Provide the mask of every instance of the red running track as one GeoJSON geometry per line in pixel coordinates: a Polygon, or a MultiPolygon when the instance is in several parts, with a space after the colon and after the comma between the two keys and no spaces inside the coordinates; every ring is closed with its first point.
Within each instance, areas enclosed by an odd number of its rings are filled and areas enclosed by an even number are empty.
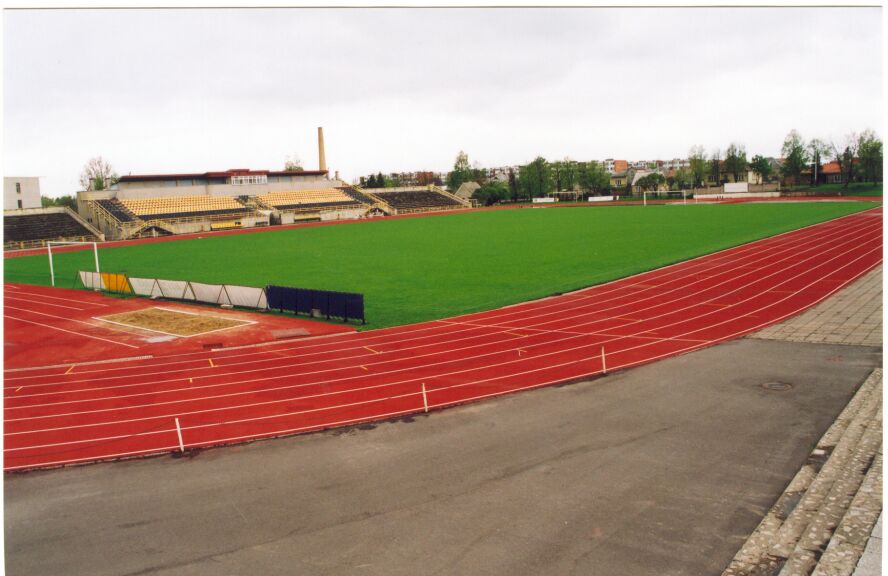
{"type": "Polygon", "coordinates": [[[315,340],[172,355],[113,363],[5,371],[5,470],[17,470],[178,451],[177,417],[186,449],[228,444],[406,415],[541,386],[588,378],[612,371],[699,349],[755,331],[805,310],[877,266],[882,261],[882,209],[876,208],[624,279],[556,297],[449,319],[367,332],[343,334],[315,340]]]}

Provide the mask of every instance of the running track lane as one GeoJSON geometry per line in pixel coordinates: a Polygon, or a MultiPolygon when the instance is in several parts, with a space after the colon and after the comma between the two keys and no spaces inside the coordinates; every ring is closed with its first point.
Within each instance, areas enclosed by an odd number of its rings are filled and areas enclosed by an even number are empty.
{"type": "Polygon", "coordinates": [[[882,261],[882,209],[877,208],[570,294],[450,319],[315,340],[181,354],[105,364],[5,371],[5,470],[17,470],[167,452],[180,449],[174,420],[179,417],[185,448],[214,446],[393,417],[448,406],[525,389],[602,375],[602,349],[608,372],[709,346],[754,331],[807,309],[875,267],[882,261]]]}

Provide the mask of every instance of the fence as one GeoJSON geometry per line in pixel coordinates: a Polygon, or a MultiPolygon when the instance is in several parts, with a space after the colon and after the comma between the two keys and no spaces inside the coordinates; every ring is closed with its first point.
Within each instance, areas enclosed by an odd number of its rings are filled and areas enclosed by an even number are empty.
{"type": "Polygon", "coordinates": [[[363,294],[286,287],[270,285],[262,288],[228,285],[207,284],[198,282],[149,278],[137,278],[118,273],[79,271],[79,277],[83,286],[90,289],[156,298],[161,298],[258,309],[274,309],[312,315],[340,318],[345,321],[358,320],[366,324],[363,294]]]}
{"type": "Polygon", "coordinates": [[[269,308],[312,315],[319,314],[324,316],[328,319],[332,317],[342,318],[346,322],[352,319],[361,319],[362,325],[366,323],[364,311],[364,299],[362,294],[285,287],[270,285],[266,287],[266,292],[269,308]]]}
{"type": "Polygon", "coordinates": [[[162,298],[259,309],[268,309],[268,304],[264,289],[260,288],[231,285],[217,285],[186,281],[128,277],[123,274],[87,272],[79,271],[80,279],[84,287],[112,292],[133,294],[153,298],[162,298]]]}

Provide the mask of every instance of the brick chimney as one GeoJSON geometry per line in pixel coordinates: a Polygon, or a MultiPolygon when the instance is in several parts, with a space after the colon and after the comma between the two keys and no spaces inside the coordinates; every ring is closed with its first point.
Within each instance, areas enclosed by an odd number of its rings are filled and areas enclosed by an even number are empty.
{"type": "Polygon", "coordinates": [[[323,127],[318,127],[318,139],[319,161],[319,170],[323,171],[327,170],[326,164],[324,142],[323,131],[323,127]]]}

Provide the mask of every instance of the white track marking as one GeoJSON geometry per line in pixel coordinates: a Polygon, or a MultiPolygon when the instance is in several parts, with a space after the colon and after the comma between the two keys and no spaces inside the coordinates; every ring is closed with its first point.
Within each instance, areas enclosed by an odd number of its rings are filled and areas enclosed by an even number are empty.
{"type": "Polygon", "coordinates": [[[48,302],[41,302],[10,295],[5,295],[3,300],[13,300],[26,302],[43,306],[48,306],[67,309],[77,310],[82,311],[87,310],[84,308],[55,304],[48,302]]]}
{"type": "MultiPolygon", "coordinates": [[[[300,397],[294,397],[244,405],[240,405],[190,412],[187,414],[193,414],[205,412],[212,412],[235,409],[240,409],[260,405],[287,402],[320,396],[339,394],[388,386],[392,386],[410,382],[417,382],[424,377],[418,377],[398,382],[384,383],[377,385],[358,388],[350,390],[333,392],[300,397]]],[[[855,262],[876,249],[874,249],[848,263],[824,276],[819,277],[804,287],[779,300],[773,301],[767,305],[745,314],[702,328],[696,329],[687,333],[679,335],[676,338],[729,322],[734,321],[738,318],[742,317],[751,316],[755,312],[769,308],[786,300],[803,290],[825,279],[855,262]]],[[[577,350],[608,343],[608,340],[603,343],[598,342],[580,346],[574,348],[556,351],[539,355],[521,360],[515,360],[474,368],[430,376],[426,376],[425,379],[432,378],[440,378],[462,373],[502,366],[530,360],[538,360],[539,358],[576,351],[577,350]]],[[[720,310],[709,312],[693,318],[688,318],[671,324],[668,326],[678,325],[720,312],[720,310]]],[[[612,355],[624,353],[628,351],[652,345],[661,342],[662,340],[643,344],[614,352],[611,352],[612,355]]],[[[159,403],[154,403],[142,407],[149,407],[162,404],[170,404],[180,402],[189,402],[195,400],[203,400],[209,398],[205,397],[200,399],[188,399],[159,403]]],[[[558,365],[542,367],[541,369],[550,369],[588,360],[586,357],[578,361],[574,360],[558,365]]],[[[286,386],[278,389],[305,387],[305,386],[329,383],[334,381],[328,381],[290,386],[286,386]]],[[[19,420],[28,420],[58,417],[63,415],[49,415],[27,418],[17,419],[19,420]]],[[[104,409],[102,410],[89,411],[78,413],[70,413],[65,415],[81,414],[111,411],[115,409],[104,409]]],[[[788,279],[781,283],[785,283],[812,271],[807,269],[806,271],[796,275],[788,279]]],[[[824,264],[833,260],[843,257],[844,252],[817,266],[815,269],[820,267],[824,264]]],[[[378,374],[379,375],[416,369],[414,368],[406,368],[378,374]]],[[[731,306],[736,306],[759,296],[759,293],[743,301],[735,303],[731,306]]],[[[631,334],[614,339],[617,340],[623,340],[632,338],[631,334]]],[[[135,420],[146,420],[158,418],[154,416],[149,417],[133,419],[135,420]]],[[[106,425],[112,423],[95,423],[91,425],[97,426],[106,425]]],[[[538,371],[539,369],[535,369],[527,372],[520,373],[520,375],[538,371]]],[[[335,381],[351,380],[355,377],[343,378],[335,381]]],[[[716,340],[705,341],[708,343],[724,340],[720,338],[716,340]]],[[[497,378],[514,376],[515,374],[510,375],[505,375],[497,378]]],[[[33,431],[27,431],[20,434],[31,433],[36,433],[33,431]]],[[[116,409],[129,409],[131,407],[121,407],[116,409]]],[[[221,396],[228,396],[239,395],[239,393],[221,396]]],[[[113,423],[122,423],[127,421],[117,421],[113,423]]],[[[696,346],[701,346],[706,344],[699,344],[696,346]]],[[[19,434],[21,433],[14,433],[8,435],[19,434]]],[[[445,364],[449,362],[438,363],[445,364]]],[[[255,390],[250,393],[256,393],[255,390]]]]}
{"type": "MultiPolygon", "coordinates": [[[[626,277],[575,291],[569,294],[582,294],[589,291],[596,291],[609,284],[622,283],[615,290],[620,290],[649,281],[651,276],[664,277],[688,271],[686,270],[670,270],[676,267],[692,268],[701,264],[705,265],[733,257],[738,254],[757,250],[774,242],[771,242],[783,236],[796,234],[802,241],[808,232],[799,233],[815,227],[831,228],[830,224],[849,218],[862,215],[881,216],[881,206],[814,224],[722,250],[635,275],[637,282],[625,284],[626,277]]],[[[435,326],[430,326],[435,321],[430,321],[401,330],[405,327],[392,327],[369,332],[376,334],[370,338],[389,336],[390,331],[398,335],[433,330],[435,326]]],[[[507,308],[534,306],[552,298],[548,297],[541,300],[515,304],[507,308]]],[[[304,349],[308,347],[295,346],[287,348],[262,351],[257,354],[269,354],[283,350],[304,349]]],[[[497,310],[466,315],[456,318],[467,318],[481,314],[485,314],[485,321],[497,312],[497,310]]],[[[165,356],[164,358],[179,356],[202,355],[207,353],[205,351],[165,356]]],[[[597,298],[614,290],[593,294],[597,298]]],[[[535,308],[535,310],[559,304],[543,305],[535,308]]],[[[326,346],[330,344],[318,344],[310,347],[326,346]]],[[[818,230],[814,235],[821,234],[818,230]]],[[[234,355],[226,357],[244,356],[234,355]]]]}
{"type": "MultiPolygon", "coordinates": [[[[661,306],[672,302],[684,300],[693,295],[712,290],[717,286],[728,282],[724,282],[714,286],[708,286],[703,290],[689,294],[686,292],[680,298],[669,301],[658,300],[654,307],[661,306]]],[[[443,343],[447,343],[473,339],[488,336],[486,333],[482,335],[472,335],[465,338],[454,340],[450,340],[442,342],[439,340],[429,345],[439,345],[443,343]]],[[[409,338],[392,342],[387,342],[383,344],[398,343],[404,341],[413,341],[432,338],[440,338],[440,334],[433,334],[429,336],[409,338]]],[[[153,376],[179,372],[183,369],[178,370],[158,371],[137,374],[136,376],[153,376]]],[[[749,263],[745,263],[741,265],[735,265],[720,273],[719,275],[727,275],[741,268],[750,268],[749,263]]],[[[80,380],[66,380],[64,384],[69,385],[78,382],[92,381],[106,379],[120,379],[113,376],[102,378],[92,378],[80,380]]],[[[328,351],[330,353],[338,353],[342,351],[353,350],[364,348],[361,344],[348,348],[344,348],[328,351]]],[[[773,264],[773,254],[765,254],[753,262],[769,261],[773,264]]],[[[519,328],[500,327],[492,326],[490,328],[502,330],[519,329],[530,330],[534,328],[525,325],[519,328]]],[[[620,307],[633,306],[642,301],[649,299],[637,300],[630,303],[625,303],[621,306],[613,307],[604,310],[620,309],[620,307]]],[[[61,383],[51,382],[53,383],[43,383],[28,385],[29,388],[57,385],[61,383]]],[[[596,309],[588,313],[576,314],[573,317],[588,316],[601,312],[602,310],[596,309]]],[[[252,361],[245,361],[236,363],[229,363],[225,365],[226,367],[246,364],[248,365],[256,363],[252,361]]],[[[291,367],[304,365],[302,364],[291,364],[280,366],[273,366],[267,369],[291,367]]],[[[799,255],[799,251],[795,251],[788,257],[780,261],[791,260],[799,255]]],[[[115,368],[113,369],[88,371],[92,373],[103,371],[116,371],[122,368],[115,368]]],[[[778,254],[793,250],[793,248],[784,248],[776,252],[778,254]]],[[[437,323],[456,323],[456,321],[440,320],[437,323]]],[[[810,242],[807,244],[818,244],[827,238],[818,238],[819,242],[810,242]]],[[[450,333],[469,332],[473,332],[472,328],[468,329],[450,333]]],[[[860,229],[871,228],[875,228],[875,226],[860,225],[860,229]]],[[[803,254],[817,249],[817,246],[802,252],[803,254]]],[[[138,383],[119,386],[126,387],[139,385],[138,383]]],[[[593,307],[601,303],[600,299],[595,301],[593,307]]],[[[152,364],[143,368],[151,368],[159,364],[152,364]]],[[[406,350],[412,349],[420,348],[428,345],[423,346],[415,346],[406,350]]],[[[677,288],[683,288],[689,285],[684,283],[677,288]]],[[[334,361],[339,359],[322,360],[318,362],[334,361]]],[[[52,375],[39,375],[38,377],[48,377],[52,375]]],[[[274,352],[279,352],[283,350],[275,348],[274,352]]],[[[198,368],[191,368],[191,370],[201,370],[199,366],[198,368]]],[[[228,356],[219,358],[227,359],[233,356],[228,356]]],[[[838,233],[847,233],[847,229],[838,233]]],[[[406,349],[402,348],[395,352],[403,351],[406,349]]],[[[732,281],[735,277],[731,275],[730,280],[732,281]]],[[[633,313],[642,311],[640,310],[634,310],[633,313]]],[[[35,377],[27,376],[23,378],[33,378],[35,377]]],[[[472,325],[471,323],[465,322],[466,325],[472,325]]],[[[233,372],[229,374],[242,373],[240,372],[233,372]]],[[[755,268],[750,273],[757,271],[755,268]]],[[[605,321],[608,319],[601,319],[600,321],[605,321]]],[[[291,356],[294,358],[300,357],[298,356],[291,356]]],[[[323,344],[324,347],[330,344],[323,344]]],[[[16,378],[9,378],[10,381],[16,378]]],[[[625,297],[625,292],[621,297],[625,297]]],[[[255,355],[246,355],[250,357],[255,355]]],[[[134,369],[140,368],[136,366],[134,369]]],[[[709,276],[708,279],[714,276],[709,276]]],[[[594,332],[589,334],[596,334],[594,332]]],[[[85,372],[80,374],[87,374],[85,372]]],[[[690,285],[697,283],[695,282],[690,285]]]]}
{"type": "Polygon", "coordinates": [[[84,337],[95,339],[114,344],[125,346],[132,348],[138,348],[138,346],[90,335],[82,332],[78,332],[69,330],[55,326],[40,323],[15,317],[7,315],[3,317],[9,319],[36,325],[47,328],[73,334],[84,337]]]}
{"type": "MultiPolygon", "coordinates": [[[[550,344],[580,337],[609,336],[613,330],[652,320],[664,316],[687,309],[693,309],[707,301],[694,300],[692,305],[679,309],[668,310],[666,313],[616,326],[609,327],[599,332],[579,333],[573,338],[567,338],[530,345],[522,344],[525,348],[550,344]]],[[[348,357],[344,359],[340,358],[306,363],[298,363],[274,366],[267,368],[253,368],[249,370],[233,371],[212,375],[214,377],[244,374],[254,374],[258,372],[269,370],[277,370],[285,368],[303,367],[326,362],[340,362],[344,360],[359,360],[370,355],[348,357]]],[[[92,388],[77,390],[64,390],[65,394],[93,391],[99,389],[103,390],[128,388],[147,385],[141,382],[108,387],[92,388]]],[[[476,344],[459,348],[444,350],[439,349],[429,354],[415,355],[411,358],[437,356],[460,351],[476,349],[476,344]]],[[[286,378],[288,376],[276,376],[278,377],[260,378],[235,382],[212,384],[198,388],[210,388],[224,386],[232,386],[237,384],[286,378]]],[[[714,299],[720,298],[759,282],[763,279],[785,272],[783,267],[779,270],[763,278],[758,278],[751,282],[740,286],[731,291],[718,294],[714,299]]],[[[112,400],[116,398],[126,398],[135,396],[177,392],[186,389],[173,389],[126,395],[108,396],[102,400],[112,400]]],[[[301,376],[352,369],[352,366],[341,366],[331,369],[300,373],[301,376]]],[[[45,406],[92,401],[98,401],[94,399],[85,399],[54,403],[48,403],[30,406],[45,406]]],[[[464,359],[474,359],[502,353],[507,351],[498,351],[474,356],[464,359]]],[[[16,396],[23,398],[56,394],[56,391],[36,394],[16,396]]],[[[440,347],[441,341],[405,349],[408,350],[431,346],[440,347]]],[[[169,380],[161,380],[150,383],[155,385],[167,382],[178,382],[181,378],[174,378],[169,380]]],[[[519,338],[502,340],[496,343],[501,344],[521,339],[525,343],[524,336],[519,338]]],[[[491,336],[489,333],[468,338],[459,339],[460,341],[491,336]]],[[[796,262],[795,265],[799,265],[820,255],[818,252],[812,257],[796,262]]],[[[855,238],[842,243],[839,246],[860,241],[855,238]]],[[[387,364],[388,360],[366,364],[370,365],[387,364]]],[[[16,406],[7,409],[18,409],[27,408],[28,406],[16,406]]],[[[696,293],[685,295],[686,298],[696,296],[696,293]]],[[[640,333],[626,336],[641,336],[644,332],[640,333]]],[[[405,352],[403,348],[392,352],[405,352]]],[[[79,381],[93,381],[97,379],[87,379],[79,381]]],[[[77,381],[68,381],[67,385],[77,381]]],[[[662,337],[657,337],[656,340],[662,340],[662,337]]],[[[194,390],[195,386],[187,389],[194,390]]],[[[815,251],[815,247],[808,251],[815,251]]],[[[203,378],[203,376],[196,376],[196,378],[203,378]]],[[[705,290],[710,290],[714,287],[710,287],[705,290]]]]}
{"type": "MultiPolygon", "coordinates": [[[[187,428],[192,430],[202,428],[231,425],[307,414],[381,402],[423,394],[422,390],[418,391],[349,403],[255,417],[193,425],[187,428]]],[[[500,380],[591,361],[595,358],[583,358],[554,365],[549,365],[517,373],[502,375],[480,380],[431,389],[432,392],[465,387],[500,380]]],[[[671,351],[663,355],[618,365],[611,370],[619,370],[636,364],[648,363],[661,357],[673,356],[704,347],[709,344],[726,341],[742,334],[746,334],[772,322],[769,322],[709,341],[705,344],[697,344],[678,351],[671,351]]],[[[469,400],[501,395],[524,389],[540,387],[557,382],[596,375],[603,371],[599,369],[566,378],[562,377],[553,381],[500,391],[494,393],[461,399],[431,406],[436,407],[465,402],[469,400]]],[[[4,452],[113,440],[121,438],[121,436],[104,437],[7,449],[4,452]]],[[[166,430],[155,430],[138,433],[134,433],[123,437],[135,437],[162,433],[166,430]]],[[[688,334],[752,315],[748,313],[707,327],[688,332],[688,334]]],[[[877,250],[873,249],[861,256],[828,274],[827,277],[849,266],[866,255],[877,250]]],[[[612,356],[652,345],[648,343],[611,353],[612,356]]],[[[824,277],[820,277],[793,293],[795,295],[822,281],[824,277]]],[[[788,296],[756,310],[756,312],[777,305],[793,296],[788,296]]],[[[789,317],[811,306],[805,305],[784,315],[780,319],[789,317]]],[[[845,285],[837,287],[817,300],[818,303],[845,285]]],[[[850,282],[866,273],[870,268],[856,275],[850,282]]],[[[324,428],[334,424],[320,424],[312,427],[324,428]]],[[[263,433],[261,437],[267,437],[276,433],[263,433]]],[[[355,420],[366,420],[365,416],[355,420]]],[[[417,381],[421,379],[415,379],[404,382],[417,381]]],[[[416,412],[417,408],[409,411],[416,412]]]]}

